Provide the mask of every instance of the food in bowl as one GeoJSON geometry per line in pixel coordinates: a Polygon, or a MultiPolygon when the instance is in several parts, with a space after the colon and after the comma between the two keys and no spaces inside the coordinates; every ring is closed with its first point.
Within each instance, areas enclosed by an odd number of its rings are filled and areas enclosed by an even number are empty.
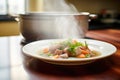
{"type": "Polygon", "coordinates": [[[47,56],[51,58],[58,59],[60,58],[65,59],[70,57],[81,58],[88,58],[98,56],[100,55],[100,52],[93,50],[90,49],[89,46],[86,41],[84,43],[79,41],[75,39],[67,39],[69,40],[65,40],[57,42],[54,43],[49,46],[45,47],[40,51],[40,55],[41,55],[47,56]]]}

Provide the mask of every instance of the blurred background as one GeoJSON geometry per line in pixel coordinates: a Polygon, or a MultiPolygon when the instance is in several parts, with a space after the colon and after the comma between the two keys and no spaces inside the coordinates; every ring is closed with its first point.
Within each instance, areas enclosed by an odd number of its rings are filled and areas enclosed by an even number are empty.
{"type": "MultiPolygon", "coordinates": [[[[89,22],[89,30],[112,28],[116,29],[120,29],[120,9],[119,5],[120,1],[118,0],[66,0],[66,2],[73,4],[78,10],[80,12],[89,12],[91,14],[95,14],[92,16],[96,16],[90,19],[92,20],[89,22]]],[[[23,14],[27,12],[42,12],[44,8],[44,0],[0,0],[0,36],[18,35],[20,34],[18,23],[13,17],[10,16],[12,15],[23,14]]],[[[52,0],[51,0],[51,2],[52,4],[52,0]]]]}

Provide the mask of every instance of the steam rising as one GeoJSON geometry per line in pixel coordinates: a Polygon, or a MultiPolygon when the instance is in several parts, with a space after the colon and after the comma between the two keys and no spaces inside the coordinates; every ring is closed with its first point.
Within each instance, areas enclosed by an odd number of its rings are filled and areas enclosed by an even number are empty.
{"type": "Polygon", "coordinates": [[[64,17],[56,18],[55,24],[56,22],[56,30],[58,34],[59,38],[78,38],[83,37],[83,32],[81,28],[80,30],[80,25],[77,20],[76,20],[74,16],[67,16],[69,17],[62,16],[64,17]]]}
{"type": "Polygon", "coordinates": [[[44,10],[44,11],[51,12],[78,12],[76,8],[71,4],[66,3],[65,0],[44,0],[44,8],[43,6],[44,10]]]}
{"type": "Polygon", "coordinates": [[[42,25],[41,24],[45,26],[43,27],[41,26],[41,32],[47,34],[44,36],[47,36],[47,38],[55,38],[53,37],[58,38],[80,38],[84,36],[83,33],[84,35],[84,33],[81,27],[80,28],[80,24],[79,22],[75,17],[75,16],[71,14],[75,14],[78,13],[77,9],[71,4],[66,3],[65,0],[43,0],[44,2],[43,11],[49,13],[47,12],[51,13],[55,13],[55,16],[49,17],[52,18],[52,17],[55,19],[52,19],[44,23],[43,21],[40,25],[42,25]]]}

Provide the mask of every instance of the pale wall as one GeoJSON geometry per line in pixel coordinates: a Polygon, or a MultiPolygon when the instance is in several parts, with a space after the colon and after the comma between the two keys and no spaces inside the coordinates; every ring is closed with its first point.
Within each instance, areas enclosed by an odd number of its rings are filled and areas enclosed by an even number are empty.
{"type": "Polygon", "coordinates": [[[42,11],[43,7],[43,0],[29,0],[29,2],[27,8],[28,8],[27,11],[30,12],[28,11],[32,12],[31,11],[33,12],[38,11],[42,11]]]}

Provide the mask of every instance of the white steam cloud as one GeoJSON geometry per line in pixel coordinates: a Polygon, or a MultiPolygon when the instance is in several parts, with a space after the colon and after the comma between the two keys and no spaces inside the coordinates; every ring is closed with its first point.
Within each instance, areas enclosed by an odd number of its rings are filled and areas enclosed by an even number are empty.
{"type": "Polygon", "coordinates": [[[78,14],[78,12],[76,8],[71,4],[66,3],[65,0],[42,0],[44,1],[43,6],[43,10],[46,14],[46,12],[49,13],[53,13],[53,16],[52,16],[47,20],[44,21],[44,18],[43,21],[40,21],[40,27],[41,31],[39,32],[41,32],[48,38],[83,38],[84,36],[84,32],[82,28],[81,29],[80,21],[77,19],[75,18],[79,16],[72,15],[74,14],[78,14]]]}

